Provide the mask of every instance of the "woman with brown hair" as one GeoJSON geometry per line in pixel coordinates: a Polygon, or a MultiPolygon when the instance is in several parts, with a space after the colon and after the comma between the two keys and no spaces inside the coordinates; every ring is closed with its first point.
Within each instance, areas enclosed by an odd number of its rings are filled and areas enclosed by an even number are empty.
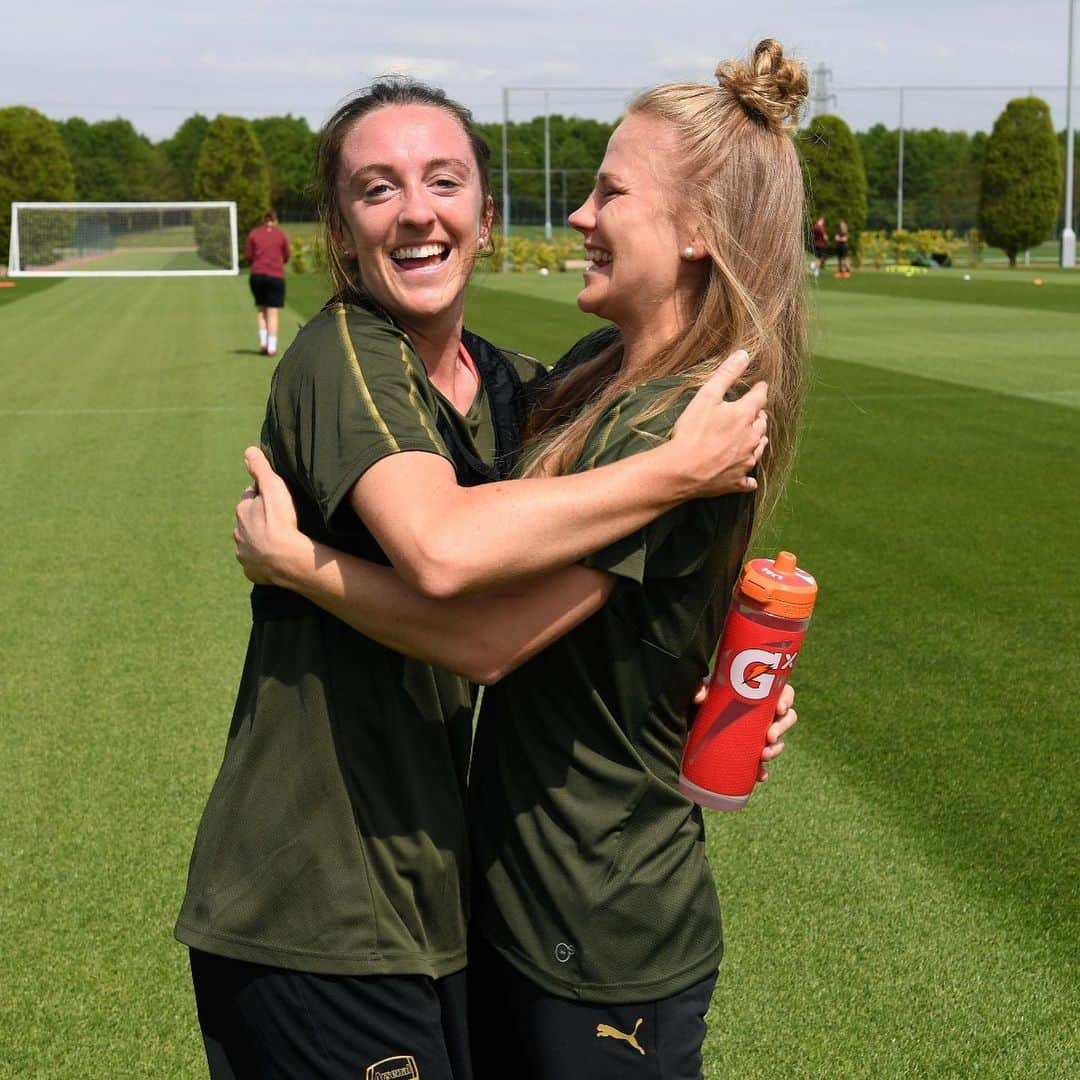
{"type": "MultiPolygon", "coordinates": [[[[464,1008],[466,837],[463,788],[471,732],[472,692],[465,679],[399,654],[282,588],[255,588],[248,651],[221,767],[198,829],[175,935],[189,947],[200,1024],[213,1077],[405,1075],[461,1080],[469,1075],[464,1008]]],[[[526,387],[540,365],[472,336],[463,328],[464,286],[492,223],[484,147],[466,109],[422,84],[386,80],[345,103],[323,129],[318,158],[323,221],[337,295],[301,331],[274,372],[262,442],[295,498],[301,526],[310,538],[394,567],[422,596],[451,596],[571,563],[645,524],[684,499],[754,488],[750,470],[762,448],[764,389],[751,390],[737,403],[722,398],[745,364],[733,361],[683,415],[677,433],[652,452],[589,474],[504,482],[519,437],[526,387]]]]}
{"type": "MultiPolygon", "coordinates": [[[[715,645],[755,518],[755,496],[736,494],[684,504],[570,568],[506,589],[433,602],[406,589],[393,572],[341,556],[290,529],[288,504],[257,453],[248,462],[265,499],[251,493],[238,507],[237,549],[249,575],[293,588],[384,643],[487,682],[471,766],[469,808],[474,869],[473,936],[469,954],[473,1062],[479,1077],[700,1077],[704,1020],[722,951],[719,908],[705,853],[702,813],[678,792],[677,781],[690,703],[715,645]]],[[[612,136],[591,197],[571,218],[591,258],[578,304],[615,324],[580,343],[557,372],[554,389],[532,413],[524,476],[572,476],[636,456],[667,438],[693,390],[709,379],[731,348],[747,349],[751,375],[769,380],[770,442],[760,466],[759,508],[774,506],[790,463],[803,383],[803,186],[791,129],[807,90],[806,71],[766,39],[746,63],[720,64],[717,85],[671,84],[639,95],[612,136]]],[[[772,756],[793,713],[774,724],[772,756]]]]}

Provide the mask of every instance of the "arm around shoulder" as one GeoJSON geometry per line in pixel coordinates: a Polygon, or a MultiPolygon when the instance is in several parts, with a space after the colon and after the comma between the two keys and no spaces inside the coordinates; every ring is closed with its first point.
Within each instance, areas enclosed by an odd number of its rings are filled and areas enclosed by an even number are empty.
{"type": "Polygon", "coordinates": [[[367,470],[350,492],[352,505],[407,582],[428,596],[444,598],[498,586],[571,564],[644,526],[674,506],[689,499],[753,490],[757,482],[747,474],[760,458],[764,445],[766,384],[758,384],[736,401],[725,401],[725,394],[747,365],[745,354],[727,360],[684,409],[668,442],[599,468],[551,478],[506,481],[469,488],[458,487],[451,464],[430,454],[397,454],[384,458],[367,470]]]}

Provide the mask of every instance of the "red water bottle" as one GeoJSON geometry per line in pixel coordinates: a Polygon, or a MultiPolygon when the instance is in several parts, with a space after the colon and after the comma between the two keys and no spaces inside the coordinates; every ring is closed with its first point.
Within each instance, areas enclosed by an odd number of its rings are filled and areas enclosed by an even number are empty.
{"type": "Polygon", "coordinates": [[[791,673],[808,626],[817,592],[817,583],[811,575],[798,568],[795,555],[782,551],[775,560],[757,558],[744,565],[718,649],[709,691],[692,724],[684,754],[679,783],[680,791],[693,801],[710,808],[729,811],[741,809],[752,792],[778,698],[791,673]]]}

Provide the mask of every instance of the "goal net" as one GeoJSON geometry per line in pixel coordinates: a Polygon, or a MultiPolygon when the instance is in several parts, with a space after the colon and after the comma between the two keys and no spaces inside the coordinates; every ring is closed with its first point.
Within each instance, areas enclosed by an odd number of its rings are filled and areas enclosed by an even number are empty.
{"type": "Polygon", "coordinates": [[[137,276],[234,275],[238,273],[236,206],[234,202],[18,203],[12,203],[9,276],[137,276]]]}

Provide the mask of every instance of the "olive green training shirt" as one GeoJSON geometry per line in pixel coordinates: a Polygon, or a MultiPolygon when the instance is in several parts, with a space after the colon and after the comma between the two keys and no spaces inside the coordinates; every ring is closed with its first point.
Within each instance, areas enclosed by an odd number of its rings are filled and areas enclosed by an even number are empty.
{"type": "MultiPolygon", "coordinates": [[[[605,607],[543,652],[486,690],[474,750],[468,801],[475,873],[474,916],[478,932],[546,992],[597,1003],[653,1000],[679,992],[715,972],[722,950],[719,905],[706,857],[702,812],[676,790],[691,701],[716,646],[749,533],[752,500],[745,496],[730,496],[684,504],[585,561],[618,577],[605,607]]],[[[642,414],[677,381],[657,379],[617,399],[596,423],[573,471],[582,471],[646,450],[668,435],[689,394],[650,419],[642,414]]]]}
{"type": "MultiPolygon", "coordinates": [[[[290,592],[257,587],[253,594],[254,622],[223,761],[198,830],[175,936],[186,945],[236,959],[323,973],[444,975],[464,967],[467,872],[463,788],[471,732],[472,690],[464,679],[388,650],[290,592]]],[[[387,455],[412,450],[450,457],[436,426],[441,415],[470,446],[469,427],[492,423],[483,393],[466,419],[435,391],[405,336],[384,315],[336,302],[305,326],[275,371],[263,434],[264,447],[294,495],[301,530],[318,540],[384,564],[387,560],[348,502],[349,492],[366,469],[387,455]]],[[[537,364],[521,357],[523,378],[535,374],[537,364]]]]}

